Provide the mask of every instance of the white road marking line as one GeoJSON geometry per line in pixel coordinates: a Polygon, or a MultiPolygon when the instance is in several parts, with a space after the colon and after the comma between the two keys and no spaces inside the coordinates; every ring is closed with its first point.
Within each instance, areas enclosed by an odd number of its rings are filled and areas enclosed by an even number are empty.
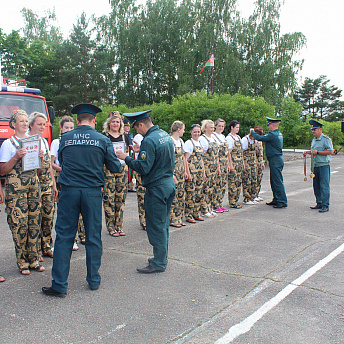
{"type": "Polygon", "coordinates": [[[331,171],[331,174],[338,173],[340,171],[331,171]]]}
{"type": "Polygon", "coordinates": [[[344,243],[328,255],[328,256],[321,260],[316,264],[299,277],[289,284],[281,291],[278,294],[268,301],[260,308],[240,323],[237,324],[231,327],[225,335],[217,340],[214,344],[226,344],[232,342],[234,339],[243,334],[249,332],[256,322],[260,320],[260,319],[277,305],[289,295],[297,288],[303,283],[326,265],[336,257],[344,251],[344,243]]]}

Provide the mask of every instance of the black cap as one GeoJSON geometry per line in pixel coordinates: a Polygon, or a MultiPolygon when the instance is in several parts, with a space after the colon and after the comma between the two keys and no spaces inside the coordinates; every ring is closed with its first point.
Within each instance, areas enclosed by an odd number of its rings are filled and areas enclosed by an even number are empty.
{"type": "Polygon", "coordinates": [[[85,103],[81,103],[76,105],[71,109],[71,113],[73,114],[77,114],[78,115],[84,113],[89,113],[95,116],[96,118],[96,114],[103,111],[99,108],[99,107],[93,104],[85,103]]]}

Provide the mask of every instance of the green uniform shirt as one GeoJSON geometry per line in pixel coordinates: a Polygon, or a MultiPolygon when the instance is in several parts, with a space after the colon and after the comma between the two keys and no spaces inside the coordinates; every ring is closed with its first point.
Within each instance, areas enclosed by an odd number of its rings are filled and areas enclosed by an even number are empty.
{"type": "Polygon", "coordinates": [[[73,130],[63,134],[60,140],[60,144],[58,152],[58,159],[61,165],[62,170],[59,176],[59,183],[66,186],[77,187],[99,187],[104,186],[104,164],[113,173],[117,173],[121,171],[121,165],[115,154],[113,146],[109,138],[99,133],[89,125],[81,125],[73,130]]]}
{"type": "MultiPolygon", "coordinates": [[[[323,134],[322,133],[318,139],[314,137],[311,143],[311,150],[323,151],[330,150],[328,151],[333,151],[333,147],[332,140],[328,137],[323,134]]],[[[318,154],[314,156],[314,166],[317,167],[322,166],[329,165],[332,158],[332,156],[330,155],[320,155],[318,154]]]]}
{"type": "Polygon", "coordinates": [[[283,137],[279,129],[277,129],[273,131],[268,133],[269,134],[261,135],[257,134],[256,132],[252,130],[251,134],[256,140],[266,142],[265,150],[266,156],[269,160],[270,159],[277,156],[281,156],[283,155],[282,151],[283,145],[283,137]]]}
{"type": "Polygon", "coordinates": [[[156,125],[149,129],[141,143],[140,150],[137,160],[126,156],[125,161],[128,166],[140,174],[142,178],[142,185],[146,187],[159,180],[166,178],[173,178],[175,159],[174,148],[171,137],[166,132],[162,130],[156,125]]]}

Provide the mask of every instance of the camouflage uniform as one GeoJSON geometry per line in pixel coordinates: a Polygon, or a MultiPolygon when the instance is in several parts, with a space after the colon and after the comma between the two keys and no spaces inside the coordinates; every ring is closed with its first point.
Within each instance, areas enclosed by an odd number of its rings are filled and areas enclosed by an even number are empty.
{"type": "Polygon", "coordinates": [[[45,255],[51,255],[53,245],[52,234],[54,211],[54,204],[53,187],[53,183],[50,172],[51,168],[51,157],[47,141],[42,137],[41,141],[45,146],[46,152],[43,159],[42,169],[37,172],[40,184],[41,193],[42,199],[42,220],[40,234],[40,239],[41,245],[39,245],[39,252],[45,255]]]}
{"type": "MultiPolygon", "coordinates": [[[[37,259],[38,255],[38,250],[39,236],[42,218],[41,209],[41,194],[36,170],[22,172],[22,163],[21,158],[15,165],[13,169],[6,175],[5,200],[6,205],[7,221],[11,230],[15,247],[18,267],[21,269],[31,268],[35,268],[39,263],[37,259]]],[[[10,139],[13,145],[18,149],[19,145],[12,136],[10,139]]]]}
{"type": "Polygon", "coordinates": [[[203,197],[202,191],[203,187],[204,179],[204,172],[202,163],[203,147],[201,146],[195,146],[193,140],[189,140],[192,142],[194,148],[192,153],[189,157],[188,161],[190,173],[192,178],[191,182],[185,180],[186,199],[185,197],[185,216],[187,220],[195,219],[200,217],[201,205],[203,197]]]}
{"type": "Polygon", "coordinates": [[[263,173],[263,167],[264,163],[263,154],[263,148],[261,144],[257,143],[256,155],[257,161],[257,183],[256,192],[254,196],[254,197],[258,197],[261,188],[261,184],[263,173]]]}
{"type": "Polygon", "coordinates": [[[221,176],[217,176],[216,183],[216,203],[214,207],[214,209],[222,208],[223,206],[223,201],[227,183],[228,175],[228,154],[229,146],[227,141],[225,140],[222,142],[215,132],[214,136],[219,145],[219,160],[221,172],[221,176]]]}
{"type": "Polygon", "coordinates": [[[229,134],[234,141],[234,146],[230,154],[231,154],[232,164],[235,171],[228,174],[228,194],[229,206],[233,207],[237,206],[240,194],[241,186],[242,182],[243,160],[243,156],[241,139],[236,140],[233,135],[229,134]]]}
{"type": "Polygon", "coordinates": [[[248,149],[244,150],[243,154],[245,166],[245,170],[243,173],[242,185],[243,187],[243,202],[253,201],[256,196],[257,184],[257,168],[256,155],[257,143],[253,138],[253,143],[250,143],[249,139],[247,134],[248,149]]]}
{"type": "Polygon", "coordinates": [[[170,225],[181,225],[184,211],[185,199],[185,173],[183,156],[184,152],[183,147],[177,147],[172,139],[174,145],[175,153],[175,162],[174,175],[176,179],[176,192],[174,200],[171,208],[170,217],[170,225]]]}
{"type": "Polygon", "coordinates": [[[112,173],[106,169],[105,174],[105,183],[104,194],[108,196],[108,201],[103,200],[103,205],[104,209],[107,228],[109,232],[116,231],[116,232],[123,231],[123,215],[126,197],[127,193],[128,175],[128,167],[124,165],[121,173],[112,173]]]}
{"type": "Polygon", "coordinates": [[[204,165],[206,176],[206,180],[203,185],[203,198],[201,206],[201,210],[203,214],[205,214],[212,211],[216,205],[217,201],[216,188],[215,190],[216,185],[216,181],[218,173],[218,159],[219,145],[215,142],[210,142],[206,135],[201,135],[207,140],[209,145],[207,150],[203,156],[204,165]]]}
{"type": "Polygon", "coordinates": [[[142,186],[142,183],[141,176],[139,173],[135,172],[136,182],[136,191],[138,206],[139,220],[140,224],[142,227],[146,227],[145,212],[144,205],[145,187],[142,186]]]}

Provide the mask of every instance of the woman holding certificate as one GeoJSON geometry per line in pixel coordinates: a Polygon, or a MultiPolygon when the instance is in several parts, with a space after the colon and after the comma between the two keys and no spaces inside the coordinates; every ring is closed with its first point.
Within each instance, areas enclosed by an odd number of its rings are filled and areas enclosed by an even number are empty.
{"type": "Polygon", "coordinates": [[[52,252],[53,244],[52,235],[54,211],[54,200],[57,196],[57,190],[54,176],[51,161],[51,156],[49,150],[48,142],[43,138],[41,136],[44,132],[47,119],[44,114],[37,112],[32,112],[29,117],[29,135],[38,135],[41,141],[41,148],[44,152],[42,165],[42,169],[38,170],[42,200],[42,219],[40,235],[40,243],[38,249],[40,254],[38,260],[42,262],[43,261],[42,254],[45,256],[53,257],[53,250],[52,252]]]}
{"type": "Polygon", "coordinates": [[[41,272],[46,269],[38,263],[38,246],[41,223],[41,195],[39,186],[39,182],[36,169],[42,167],[42,161],[43,153],[40,149],[40,140],[36,137],[27,137],[28,123],[28,116],[24,110],[15,110],[12,114],[8,125],[15,130],[15,134],[3,143],[0,150],[0,175],[6,175],[5,203],[6,205],[7,221],[11,230],[16,252],[17,262],[20,272],[24,275],[30,274],[30,269],[41,272]]]}
{"type": "MultiPolygon", "coordinates": [[[[111,236],[116,237],[126,235],[123,229],[123,216],[125,201],[127,193],[128,173],[128,168],[124,161],[120,160],[123,167],[121,173],[112,173],[105,169],[105,184],[103,196],[103,203],[105,214],[107,228],[111,236]]],[[[128,136],[124,134],[124,130],[123,117],[121,113],[116,111],[110,113],[108,118],[104,123],[104,130],[103,134],[109,138],[113,144],[115,152],[120,149],[124,152],[128,152],[129,142],[128,136]]]]}

